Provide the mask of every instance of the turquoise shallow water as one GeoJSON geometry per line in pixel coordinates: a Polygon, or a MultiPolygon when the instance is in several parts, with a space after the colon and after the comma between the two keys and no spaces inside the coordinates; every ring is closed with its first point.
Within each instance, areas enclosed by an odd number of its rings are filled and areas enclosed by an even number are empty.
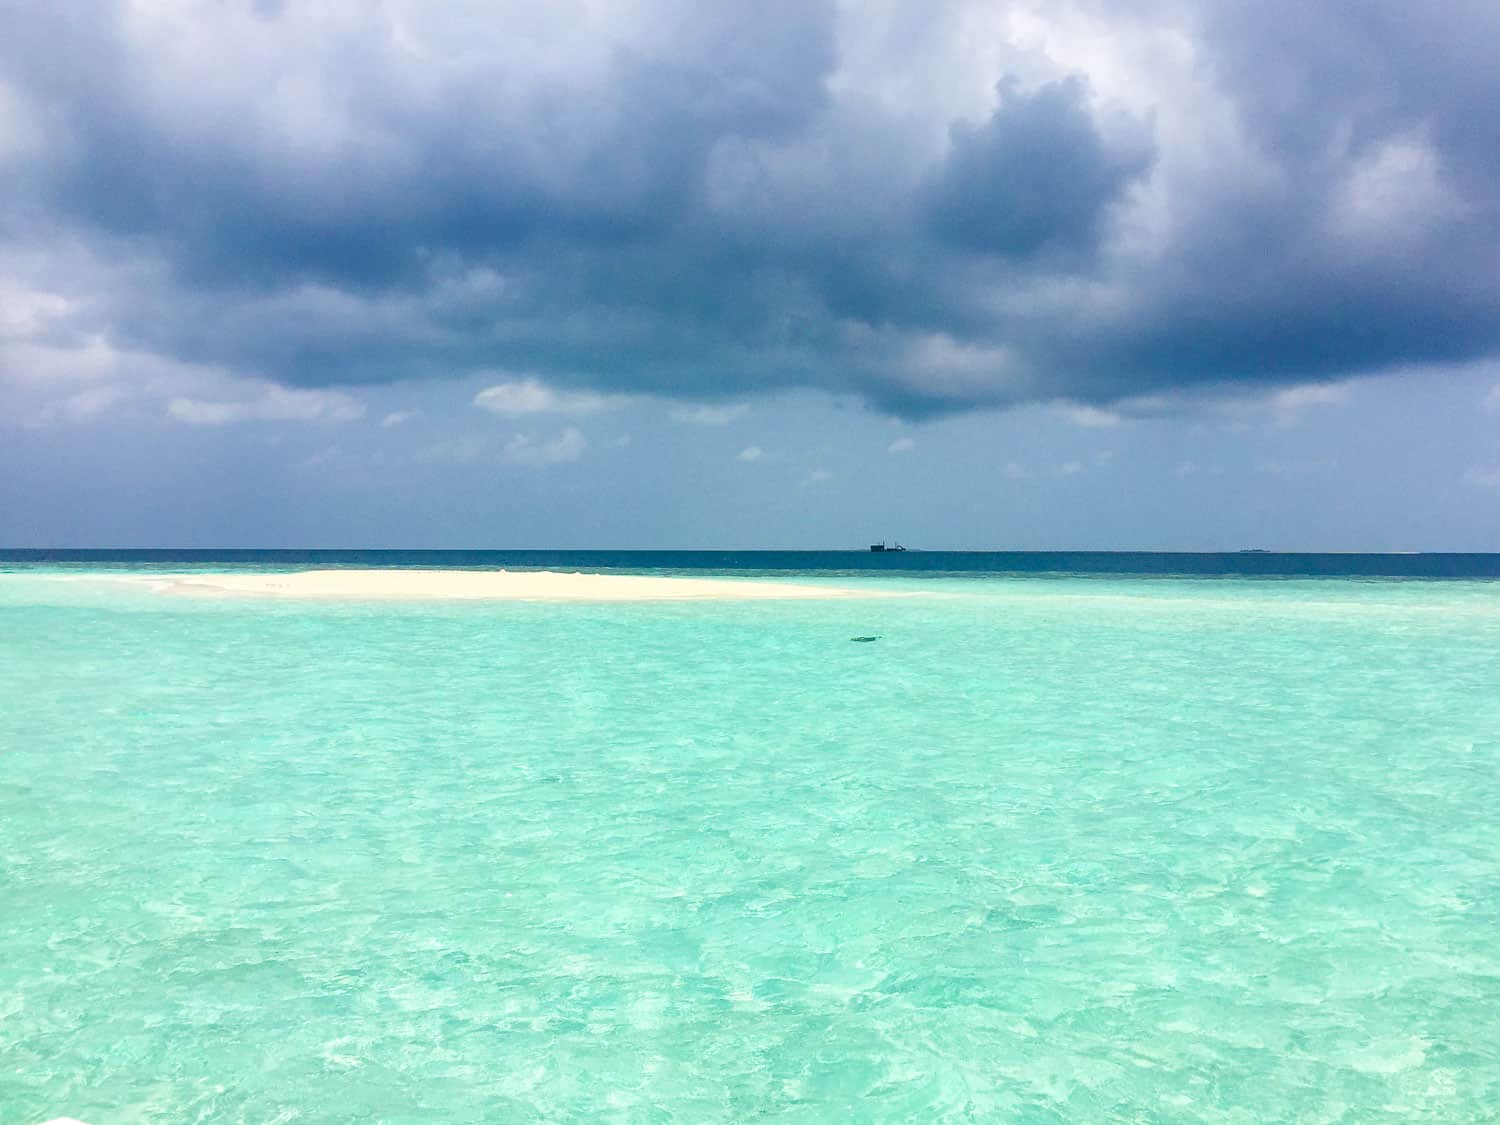
{"type": "Polygon", "coordinates": [[[900,578],[875,583],[945,596],[799,603],[335,605],[181,601],[23,571],[0,579],[0,1123],[22,1125],[60,1114],[111,1122],[827,1121],[1476,1121],[1500,1111],[1500,586],[1466,582],[900,578]]]}

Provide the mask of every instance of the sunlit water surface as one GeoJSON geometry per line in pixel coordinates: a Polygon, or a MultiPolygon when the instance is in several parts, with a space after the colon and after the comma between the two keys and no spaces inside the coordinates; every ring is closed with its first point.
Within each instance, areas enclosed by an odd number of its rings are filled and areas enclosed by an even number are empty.
{"type": "Polygon", "coordinates": [[[63,1113],[106,1125],[141,1122],[816,1121],[1476,1121],[1500,1113],[1500,590],[1482,582],[881,578],[867,583],[924,597],[787,603],[366,605],[188,601],[33,571],[0,579],[0,1120],[23,1125],[63,1113]]]}

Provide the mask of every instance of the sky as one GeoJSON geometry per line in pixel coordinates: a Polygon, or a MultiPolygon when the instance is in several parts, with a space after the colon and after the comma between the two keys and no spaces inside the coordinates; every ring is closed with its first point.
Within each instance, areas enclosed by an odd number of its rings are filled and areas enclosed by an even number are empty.
{"type": "Polygon", "coordinates": [[[886,538],[926,547],[1500,551],[1500,67],[1500,6],[1145,0],[766,0],[754,5],[675,0],[324,0],[101,0],[86,4],[0,3],[0,547],[851,547],[886,538]]]}

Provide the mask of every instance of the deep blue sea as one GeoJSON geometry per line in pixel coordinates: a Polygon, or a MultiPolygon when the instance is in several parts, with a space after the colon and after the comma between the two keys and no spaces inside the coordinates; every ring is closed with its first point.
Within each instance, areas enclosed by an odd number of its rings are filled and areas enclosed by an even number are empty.
{"type": "Polygon", "coordinates": [[[927,576],[1046,575],[1285,577],[1500,578],[1500,553],[1287,553],[1262,551],[1206,552],[916,550],[876,553],[866,550],[781,551],[777,550],[480,550],[46,549],[0,549],[0,565],[103,567],[311,568],[319,567],[524,568],[653,573],[701,572],[782,575],[800,573],[891,573],[927,576]]]}

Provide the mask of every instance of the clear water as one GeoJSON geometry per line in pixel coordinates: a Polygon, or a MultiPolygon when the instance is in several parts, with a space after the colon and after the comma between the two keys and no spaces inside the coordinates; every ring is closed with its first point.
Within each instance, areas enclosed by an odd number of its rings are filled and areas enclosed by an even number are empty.
{"type": "Polygon", "coordinates": [[[1500,589],[1483,582],[880,577],[867,582],[938,594],[910,599],[780,603],[356,605],[177,601],[24,571],[0,576],[0,1119],[23,1125],[64,1113],[103,1125],[140,1122],[815,1121],[1480,1121],[1500,1114],[1500,589]]]}

